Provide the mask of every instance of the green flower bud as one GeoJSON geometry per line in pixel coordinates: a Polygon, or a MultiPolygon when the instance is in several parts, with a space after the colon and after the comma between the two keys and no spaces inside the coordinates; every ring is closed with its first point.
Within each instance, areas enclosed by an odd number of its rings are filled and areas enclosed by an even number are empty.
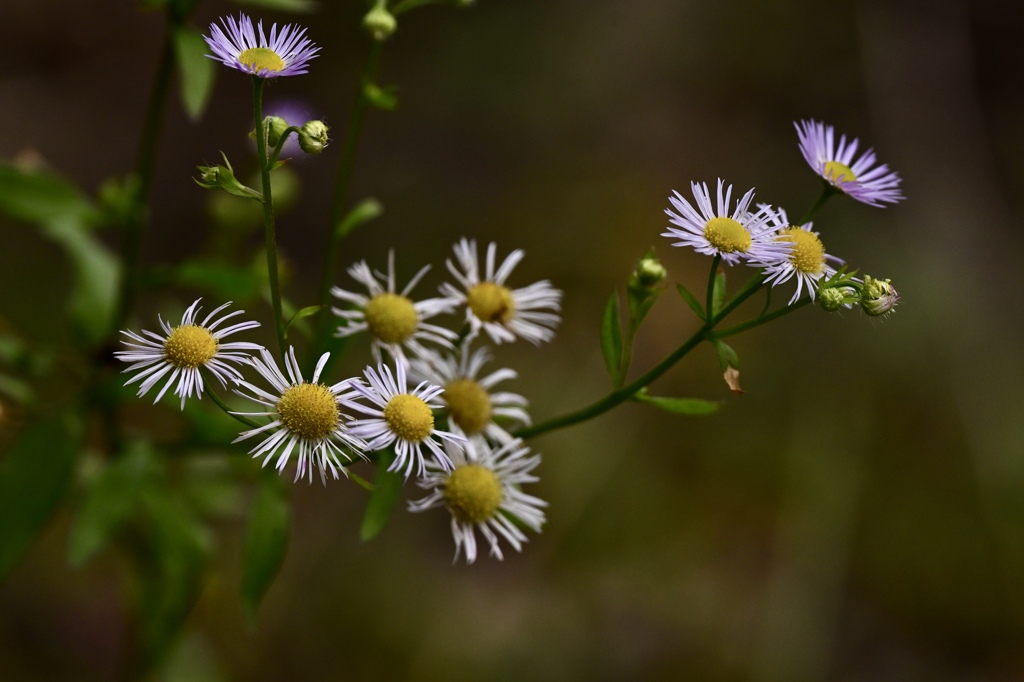
{"type": "Polygon", "coordinates": [[[204,166],[198,167],[201,176],[196,181],[200,186],[209,189],[222,189],[233,195],[256,199],[262,201],[262,194],[244,185],[235,178],[233,170],[226,156],[222,154],[226,165],[204,166]]]}
{"type": "Polygon", "coordinates": [[[382,4],[378,4],[365,15],[363,19],[363,26],[371,35],[375,40],[380,41],[384,40],[394,33],[397,27],[397,22],[395,18],[382,4]]]}
{"type": "Polygon", "coordinates": [[[818,303],[822,309],[828,312],[835,312],[839,310],[850,301],[849,293],[849,289],[836,287],[832,288],[824,288],[819,290],[818,295],[818,303]]]}
{"type": "Polygon", "coordinates": [[[657,258],[649,256],[642,259],[638,264],[635,270],[634,275],[639,285],[649,289],[661,283],[667,276],[667,271],[657,258]]]}
{"type": "Polygon", "coordinates": [[[884,316],[892,311],[900,299],[898,292],[892,286],[889,279],[883,280],[875,279],[869,276],[865,276],[860,298],[860,303],[863,311],[870,316],[884,316]]]}
{"type": "Polygon", "coordinates": [[[320,154],[329,143],[328,132],[329,128],[326,124],[318,120],[313,120],[305,123],[299,130],[299,145],[302,150],[308,154],[320,154]]]}

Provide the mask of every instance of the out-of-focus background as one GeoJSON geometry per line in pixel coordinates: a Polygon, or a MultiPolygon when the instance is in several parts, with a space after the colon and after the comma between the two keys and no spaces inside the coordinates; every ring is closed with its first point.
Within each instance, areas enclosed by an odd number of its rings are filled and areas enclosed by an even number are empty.
{"type": "MultiPolygon", "coordinates": [[[[732,2],[574,0],[501,2],[482,0],[468,10],[432,6],[405,15],[384,50],[378,81],[397,85],[398,110],[369,112],[351,197],[376,196],[386,213],[346,241],[344,263],[364,258],[379,267],[394,247],[402,280],[427,261],[436,264],[421,292],[439,284],[452,243],[463,235],[528,252],[512,284],[547,278],[565,291],[563,324],[553,344],[501,348],[497,360],[521,373],[509,389],[528,396],[537,421],[587,403],[608,389],[596,332],[606,298],[653,245],[675,281],[700,289],[709,262],[660,238],[669,191],[721,177],[799,215],[816,199],[819,184],[798,152],[793,120],[816,117],[863,141],[904,178],[905,203],[879,210],[837,196],[814,221],[828,249],[868,274],[891,278],[904,299],[895,315],[881,322],[853,312],[830,316],[813,307],[736,339],[745,395],[728,392],[711,349],[701,349],[654,385],[654,393],[726,400],[725,410],[705,418],[681,418],[635,404],[532,442],[544,459],[534,492],[550,502],[548,525],[517,556],[454,565],[447,513],[397,513],[380,537],[364,545],[357,536],[365,493],[351,484],[294,485],[293,537],[285,565],[251,629],[238,599],[243,518],[219,528],[217,554],[165,675],[180,680],[398,679],[976,680],[1024,680],[1024,394],[1019,263],[1024,162],[1024,28],[1012,2],[732,2]]],[[[33,154],[90,190],[131,168],[163,30],[162,15],[103,0],[34,0],[0,9],[0,157],[33,154]]],[[[115,677],[129,633],[125,562],[112,551],[77,569],[66,563],[69,514],[60,512],[0,589],[0,669],[9,680],[100,680],[115,677]]],[[[160,147],[143,260],[148,265],[172,265],[209,247],[209,193],[194,185],[195,167],[227,153],[237,166],[252,166],[249,78],[218,66],[216,93],[203,120],[190,123],[172,94],[160,147]]],[[[350,0],[305,16],[259,13],[266,21],[299,21],[323,50],[307,75],[268,85],[267,106],[294,99],[341,134],[370,42],[358,27],[365,4],[350,0]]],[[[63,254],[28,225],[0,224],[0,315],[28,338],[59,347],[69,334],[61,314],[70,279],[63,254]]],[[[302,194],[277,223],[293,301],[312,303],[340,143],[295,164],[302,194]]],[[[657,304],[637,343],[635,368],[653,365],[697,327],[673,286],[657,304]]],[[[171,290],[143,297],[133,320],[149,328],[167,300],[185,306],[195,292],[171,290]]],[[[200,27],[238,7],[205,0],[194,18],[200,27]]],[[[345,362],[353,373],[368,359],[365,343],[354,343],[345,362]]]]}

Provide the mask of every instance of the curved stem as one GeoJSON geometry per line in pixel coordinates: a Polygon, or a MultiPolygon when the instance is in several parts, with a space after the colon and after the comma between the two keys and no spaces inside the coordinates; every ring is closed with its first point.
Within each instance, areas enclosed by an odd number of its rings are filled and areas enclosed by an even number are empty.
{"type": "MultiPolygon", "coordinates": [[[[326,310],[330,303],[330,291],[338,265],[340,243],[343,236],[340,229],[343,222],[348,201],[348,191],[354,166],[359,139],[369,102],[367,95],[367,86],[372,84],[379,64],[383,41],[374,40],[360,82],[359,91],[353,105],[344,137],[335,187],[329,226],[328,243],[324,254],[318,298],[318,303],[326,310]]],[[[320,318],[313,348],[313,357],[317,356],[331,328],[331,315],[323,314],[320,318]]]]}
{"type": "Polygon", "coordinates": [[[243,415],[232,412],[230,408],[226,405],[213,389],[210,380],[213,377],[207,372],[203,372],[207,379],[205,388],[205,392],[210,396],[211,400],[227,414],[242,423],[252,428],[258,428],[262,425],[254,421],[243,415]]]}
{"type": "Polygon", "coordinates": [[[798,224],[801,226],[809,222],[833,195],[840,191],[827,181],[823,180],[824,186],[821,194],[812,206],[801,219],[798,224]]]}
{"type": "Polygon", "coordinates": [[[128,221],[124,226],[123,260],[124,266],[115,316],[113,320],[112,333],[116,333],[130,314],[138,287],[142,240],[147,218],[147,203],[151,187],[157,150],[175,58],[171,35],[178,24],[170,19],[145,115],[135,169],[135,179],[138,183],[133,196],[128,221]]]}
{"type": "Polygon", "coordinates": [[[609,410],[634,396],[639,390],[646,387],[663,374],[708,337],[709,332],[763,285],[763,278],[758,277],[748,282],[740,292],[713,317],[709,315],[708,319],[690,338],[663,360],[637,379],[590,405],[562,416],[516,431],[513,436],[525,439],[591,419],[609,410]]]}
{"type": "Polygon", "coordinates": [[[794,304],[785,307],[768,314],[762,314],[753,320],[733,326],[715,333],[715,338],[722,338],[740,333],[756,327],[773,320],[777,319],[798,309],[811,302],[810,297],[804,297],[794,304]]]}
{"type": "Polygon", "coordinates": [[[253,105],[258,159],[260,163],[262,184],[265,246],[267,261],[268,276],[279,349],[279,360],[282,360],[286,352],[285,329],[282,311],[279,284],[276,237],[269,166],[266,147],[266,131],[263,124],[262,107],[263,78],[253,75],[253,105]]]}
{"type": "Polygon", "coordinates": [[[276,162],[281,151],[289,136],[294,133],[298,136],[299,128],[295,126],[288,126],[280,136],[279,140],[272,153],[267,163],[268,168],[272,168],[276,162]]]}

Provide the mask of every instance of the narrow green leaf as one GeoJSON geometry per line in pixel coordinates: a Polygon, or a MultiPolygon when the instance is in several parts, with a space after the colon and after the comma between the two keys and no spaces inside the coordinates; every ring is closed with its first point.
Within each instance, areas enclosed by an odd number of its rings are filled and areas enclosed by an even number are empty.
{"type": "Polygon", "coordinates": [[[719,339],[711,339],[714,345],[718,354],[721,369],[724,373],[730,367],[739,368],[739,359],[737,354],[734,349],[724,342],[719,339]]]}
{"type": "Polygon", "coordinates": [[[707,415],[717,412],[721,407],[723,403],[703,399],[662,397],[651,396],[644,394],[636,394],[637,400],[671,413],[695,416],[707,415]]]}
{"type": "Polygon", "coordinates": [[[295,312],[288,321],[285,327],[285,333],[289,329],[294,322],[314,315],[322,310],[323,306],[317,305],[305,307],[295,312]]]}
{"type": "Polygon", "coordinates": [[[360,531],[360,536],[363,541],[371,540],[383,530],[397,500],[404,480],[400,473],[387,471],[388,467],[393,463],[396,455],[390,450],[381,451],[377,464],[377,469],[374,481],[376,488],[369,496],[360,531]]]}
{"type": "Polygon", "coordinates": [[[290,532],[290,510],[287,494],[287,487],[281,478],[272,471],[262,477],[253,502],[245,540],[242,595],[249,617],[254,620],[258,606],[283,564],[287,550],[290,532]]]}
{"type": "Polygon", "coordinates": [[[365,199],[355,206],[345,217],[338,226],[339,235],[342,237],[346,236],[358,227],[378,217],[382,214],[384,209],[382,203],[371,197],[365,199]]]}
{"type": "Polygon", "coordinates": [[[206,56],[209,49],[201,33],[190,26],[180,26],[175,31],[173,37],[175,53],[181,76],[181,93],[183,106],[189,118],[194,121],[200,118],[208,105],[213,89],[215,74],[215,61],[206,56]]]}
{"type": "Polygon", "coordinates": [[[73,183],[47,171],[25,171],[5,162],[0,162],[0,213],[15,220],[42,225],[58,222],[72,222],[90,226],[99,220],[100,212],[88,197],[73,183]]]}
{"type": "Polygon", "coordinates": [[[0,459],[0,582],[18,562],[47,522],[64,495],[70,481],[79,445],[79,435],[70,418],[62,413],[42,418],[27,426],[0,459]]]}
{"type": "Polygon", "coordinates": [[[619,384],[622,360],[623,345],[621,329],[620,305],[617,291],[613,291],[604,309],[601,326],[601,345],[607,369],[615,384],[619,384]]]}
{"type": "Polygon", "coordinates": [[[317,3],[312,0],[234,0],[237,4],[276,10],[299,12],[310,12],[315,11],[318,7],[317,3]]]}
{"type": "Polygon", "coordinates": [[[691,308],[700,320],[706,320],[703,307],[693,294],[682,284],[677,284],[677,290],[681,296],[691,308]]]}
{"type": "Polygon", "coordinates": [[[135,515],[140,493],[155,474],[154,454],[145,442],[136,442],[120,457],[112,462],[92,483],[76,515],[69,534],[69,560],[72,565],[79,566],[85,563],[106,546],[119,529],[135,515]]]}
{"type": "Polygon", "coordinates": [[[711,316],[716,315],[722,308],[725,300],[726,292],[726,274],[724,270],[719,270],[715,275],[712,296],[712,307],[711,316]]]}

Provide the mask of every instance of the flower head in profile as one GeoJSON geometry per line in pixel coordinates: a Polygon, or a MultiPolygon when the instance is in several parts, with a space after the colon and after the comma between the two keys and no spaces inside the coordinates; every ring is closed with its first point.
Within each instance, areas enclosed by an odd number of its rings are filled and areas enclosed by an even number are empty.
{"type": "Polygon", "coordinates": [[[357,378],[351,380],[352,394],[343,400],[344,405],[369,417],[352,421],[349,426],[352,434],[365,440],[370,451],[394,447],[396,458],[387,470],[402,472],[407,479],[414,468],[421,477],[426,469],[424,447],[433,454],[436,466],[450,470],[453,465],[437,440],[455,443],[455,449],[461,449],[464,438],[460,435],[436,429],[432,410],[442,407],[435,399],[444,389],[423,381],[412,390],[408,390],[406,368],[402,363],[396,363],[395,374],[386,364],[380,364],[377,369],[368,366],[364,373],[365,381],[357,378]],[[367,400],[370,404],[366,405],[350,398],[367,400]]]}
{"type": "Polygon", "coordinates": [[[180,396],[182,410],[186,399],[194,395],[200,398],[204,388],[201,370],[205,368],[225,386],[227,379],[235,383],[242,378],[237,369],[226,363],[246,363],[251,355],[247,351],[262,350],[259,344],[244,342],[223,343],[222,339],[234,333],[258,327],[260,323],[253,321],[239,322],[220,328],[225,321],[244,312],[239,310],[215,319],[218,313],[230,306],[230,302],[218,307],[197,323],[201,299],[196,299],[183,315],[180,325],[172,327],[158,316],[163,335],[146,330],[139,334],[132,331],[122,331],[131,341],[121,341],[130,349],[113,353],[119,360],[132,363],[124,372],[139,372],[128,381],[126,385],[141,381],[137,395],[143,396],[166,375],[167,379],[153,402],[159,401],[172,384],[176,384],[174,394],[180,396]]]}
{"type": "Polygon", "coordinates": [[[213,54],[208,56],[218,60],[227,66],[263,78],[300,75],[306,73],[309,61],[317,56],[319,49],[305,36],[306,30],[295,25],[285,24],[279,32],[276,22],[271,28],[269,41],[263,30],[261,20],[254,29],[252,20],[241,12],[237,21],[232,17],[221,18],[223,29],[215,23],[210,24],[210,36],[203,36],[213,54]]]}
{"type": "Polygon", "coordinates": [[[335,334],[342,337],[369,330],[372,340],[371,349],[378,364],[382,362],[380,350],[384,349],[399,363],[408,364],[405,349],[417,355],[426,352],[420,342],[427,341],[449,347],[458,334],[444,328],[423,322],[436,314],[452,312],[456,305],[443,297],[414,302],[408,295],[429,269],[429,265],[423,267],[400,292],[396,291],[394,252],[389,251],[387,274],[372,272],[365,260],[355,264],[347,270],[351,277],[367,288],[367,294],[351,292],[335,287],[330,291],[335,297],[354,305],[354,309],[331,308],[333,313],[344,321],[335,334]]]}
{"type": "Polygon", "coordinates": [[[250,452],[253,458],[263,457],[264,468],[276,456],[275,468],[282,473],[293,453],[297,456],[295,481],[305,477],[311,482],[315,469],[325,484],[328,471],[336,481],[341,473],[348,475],[338,456],[352,461],[351,452],[361,456],[366,444],[347,430],[345,421],[348,417],[340,413],[339,402],[349,382],[343,381],[330,386],[319,383],[320,375],[329,357],[329,353],[321,355],[310,382],[304,381],[295,356],[294,348],[290,348],[285,360],[287,375],[281,371],[271,352],[261,348],[261,358],[251,358],[250,363],[270,386],[270,391],[241,380],[237,393],[268,408],[262,411],[236,414],[271,418],[270,423],[241,433],[233,443],[263,434],[267,436],[250,452]]]}
{"type": "Polygon", "coordinates": [[[732,184],[725,188],[720,178],[717,185],[717,200],[713,205],[707,184],[691,183],[691,188],[696,204],[696,208],[676,191],[668,198],[673,207],[665,210],[672,224],[662,236],[679,239],[672,246],[689,246],[699,253],[707,255],[717,255],[726,263],[732,265],[745,260],[761,261],[781,258],[789,251],[788,246],[776,240],[770,221],[773,215],[770,209],[754,213],[749,210],[755,191],[749,189],[730,211],[732,184]]]}
{"type": "Polygon", "coordinates": [[[454,247],[457,265],[448,259],[445,263],[459,286],[446,283],[441,286],[441,292],[456,305],[466,305],[466,320],[471,328],[471,336],[476,336],[482,328],[495,343],[509,342],[522,338],[536,345],[550,340],[554,335],[553,329],[561,321],[558,315],[562,293],[545,280],[537,282],[524,288],[512,289],[506,286],[506,281],[525,254],[522,250],[516,250],[509,254],[499,267],[495,267],[497,245],[492,242],[487,247],[485,268],[481,271],[475,240],[462,239],[454,247]]]}
{"type": "Polygon", "coordinates": [[[874,151],[870,148],[854,160],[859,143],[857,138],[848,143],[845,135],[841,136],[837,147],[835,143],[833,126],[811,120],[794,123],[798,133],[800,149],[806,161],[814,171],[832,186],[857,200],[879,208],[884,203],[896,203],[904,199],[899,187],[902,179],[885,164],[878,164],[874,151]]]}
{"type": "MultiPolygon", "coordinates": [[[[784,256],[768,262],[752,262],[751,265],[764,265],[765,283],[775,286],[796,277],[796,290],[789,302],[790,306],[799,299],[805,287],[812,302],[820,279],[833,276],[837,271],[828,261],[842,262],[826,253],[825,248],[817,232],[812,231],[812,222],[801,226],[790,224],[785,209],[777,209],[771,218],[772,230],[776,235],[775,239],[780,242],[791,244],[791,250],[784,256]]],[[[771,211],[770,207],[762,204],[762,209],[771,211]]]]}
{"type": "Polygon", "coordinates": [[[448,471],[433,468],[418,482],[419,486],[430,491],[428,497],[408,503],[410,510],[416,513],[444,505],[451,513],[451,529],[456,546],[455,561],[464,549],[467,563],[473,563],[477,557],[476,531],[480,532],[490,545],[490,555],[503,559],[498,536],[502,537],[518,552],[528,539],[517,522],[538,533],[545,520],[545,501],[522,492],[519,486],[539,480],[531,472],[540,462],[540,455],[532,455],[521,440],[513,440],[494,450],[486,441],[464,452],[452,449],[450,453],[455,469],[448,471]]]}
{"type": "Polygon", "coordinates": [[[512,436],[496,422],[495,417],[517,424],[529,425],[530,419],[525,409],[527,402],[523,396],[508,392],[492,392],[493,387],[504,380],[516,378],[517,374],[513,369],[503,368],[480,378],[482,366],[490,359],[490,351],[484,346],[470,353],[468,342],[462,346],[458,354],[430,352],[411,361],[410,373],[414,376],[443,387],[441,397],[448,409],[451,428],[471,439],[485,438],[502,443],[511,442],[512,436]]]}

